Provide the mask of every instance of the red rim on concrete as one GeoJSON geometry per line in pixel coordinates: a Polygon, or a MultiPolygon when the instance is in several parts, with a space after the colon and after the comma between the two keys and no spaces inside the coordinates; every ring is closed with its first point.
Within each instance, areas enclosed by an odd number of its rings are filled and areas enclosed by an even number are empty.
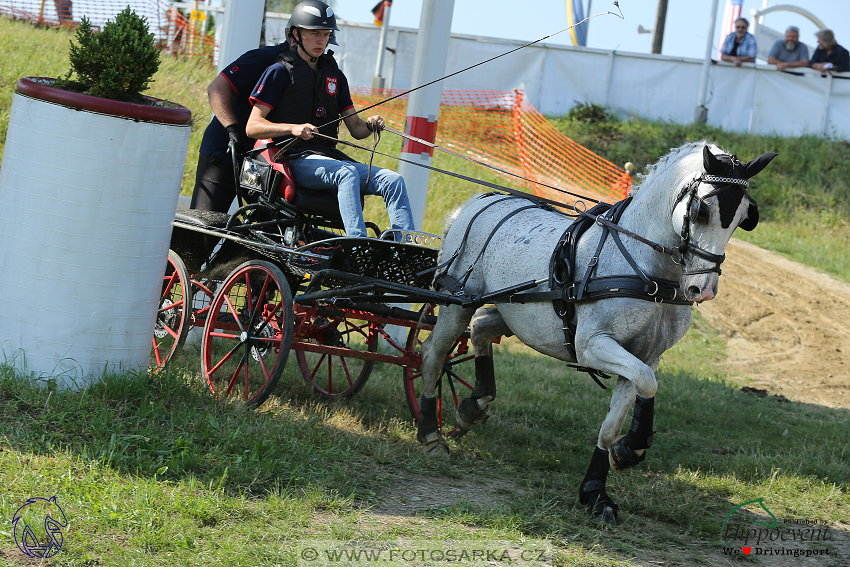
{"type": "MultiPolygon", "coordinates": [[[[72,108],[94,112],[141,121],[180,125],[189,123],[191,119],[191,112],[188,108],[179,105],[175,107],[146,105],[107,99],[60,89],[52,86],[57,80],[53,78],[41,77],[25,77],[18,80],[16,91],[21,94],[32,98],[55,103],[72,108]]],[[[145,99],[156,104],[174,104],[156,98],[143,95],[145,99]]]]}

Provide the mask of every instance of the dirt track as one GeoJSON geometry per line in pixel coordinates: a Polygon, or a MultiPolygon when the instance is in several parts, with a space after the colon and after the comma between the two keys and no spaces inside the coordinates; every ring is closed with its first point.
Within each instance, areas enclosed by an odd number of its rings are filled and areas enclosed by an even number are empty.
{"type": "Polygon", "coordinates": [[[745,242],[733,239],[727,247],[718,297],[700,307],[700,312],[728,339],[728,369],[735,377],[752,379],[748,386],[793,400],[836,408],[850,408],[850,285],[745,242]]]}

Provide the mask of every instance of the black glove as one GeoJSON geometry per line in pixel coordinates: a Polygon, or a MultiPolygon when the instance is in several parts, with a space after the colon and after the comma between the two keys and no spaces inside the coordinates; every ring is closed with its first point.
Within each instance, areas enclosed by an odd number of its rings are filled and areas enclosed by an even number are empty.
{"type": "Polygon", "coordinates": [[[237,124],[232,124],[226,127],[226,128],[230,141],[235,142],[235,150],[237,154],[241,154],[248,150],[246,138],[237,124]]]}

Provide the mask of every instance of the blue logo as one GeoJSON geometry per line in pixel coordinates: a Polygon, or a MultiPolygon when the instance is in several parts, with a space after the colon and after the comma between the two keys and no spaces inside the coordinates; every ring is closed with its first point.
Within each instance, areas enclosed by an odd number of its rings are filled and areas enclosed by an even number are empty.
{"type": "Polygon", "coordinates": [[[62,528],[66,528],[68,524],[64,512],[57,502],[57,495],[49,499],[37,497],[30,498],[16,512],[12,520],[16,545],[25,555],[35,558],[48,558],[57,554],[64,542],[62,528]],[[42,536],[40,525],[45,529],[42,536]],[[61,523],[57,518],[61,517],[61,523]]]}

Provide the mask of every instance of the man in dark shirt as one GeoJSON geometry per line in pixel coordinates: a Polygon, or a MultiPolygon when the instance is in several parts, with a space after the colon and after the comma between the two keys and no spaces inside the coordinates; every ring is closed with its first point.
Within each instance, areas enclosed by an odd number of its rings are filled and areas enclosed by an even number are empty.
{"type": "Polygon", "coordinates": [[[837,44],[833,32],[827,29],[823,29],[815,33],[818,40],[818,47],[815,51],[809,63],[809,67],[825,73],[828,71],[845,72],[850,71],[850,54],[848,50],[837,44]]]}

